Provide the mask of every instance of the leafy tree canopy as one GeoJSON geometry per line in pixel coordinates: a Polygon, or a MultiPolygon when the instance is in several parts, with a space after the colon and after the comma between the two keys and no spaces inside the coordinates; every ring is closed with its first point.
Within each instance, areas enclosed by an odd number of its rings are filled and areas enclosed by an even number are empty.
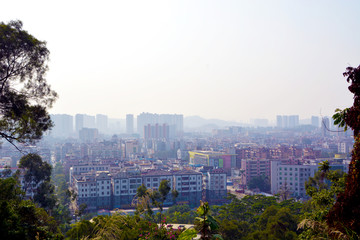
{"type": "Polygon", "coordinates": [[[49,52],[46,47],[46,43],[37,39],[22,29],[22,21],[12,21],[7,24],[0,22],[0,137],[8,141],[13,144],[17,141],[22,143],[34,141],[41,138],[43,133],[51,128],[52,124],[47,110],[57,98],[57,94],[52,90],[46,81],[45,74],[48,68],[47,63],[49,56],[49,52]]]}
{"type": "Polygon", "coordinates": [[[251,189],[258,189],[263,192],[269,192],[270,190],[270,179],[264,175],[260,175],[260,176],[253,177],[249,182],[248,184],[248,188],[251,189]]]}
{"type": "Polygon", "coordinates": [[[0,179],[0,239],[22,239],[20,240],[29,239],[62,239],[63,237],[54,219],[48,215],[44,209],[36,207],[36,205],[31,201],[22,199],[23,194],[20,189],[17,181],[11,177],[6,179],[0,179]]]}
{"type": "Polygon", "coordinates": [[[360,154],[359,156],[360,148],[360,65],[357,67],[348,67],[343,74],[347,81],[350,84],[348,88],[350,92],[354,94],[354,101],[352,106],[343,110],[337,109],[333,117],[334,123],[345,129],[349,127],[353,130],[355,141],[352,153],[352,158],[349,167],[349,171],[346,183],[345,191],[338,195],[336,202],[330,211],[327,217],[327,223],[331,229],[335,229],[337,231],[345,234],[351,232],[359,236],[360,234],[360,223],[359,219],[360,211],[360,204],[359,200],[360,196],[360,154]]]}

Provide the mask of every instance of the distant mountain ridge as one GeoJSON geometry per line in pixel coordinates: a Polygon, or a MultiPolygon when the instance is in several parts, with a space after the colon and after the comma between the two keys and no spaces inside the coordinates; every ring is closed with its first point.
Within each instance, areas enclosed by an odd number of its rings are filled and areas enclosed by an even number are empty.
{"type": "Polygon", "coordinates": [[[184,118],[184,129],[185,131],[192,130],[196,129],[200,131],[205,131],[207,132],[212,130],[215,129],[223,128],[231,126],[241,126],[245,125],[239,122],[220,120],[222,119],[206,119],[199,116],[187,116],[185,117],[184,118]]]}

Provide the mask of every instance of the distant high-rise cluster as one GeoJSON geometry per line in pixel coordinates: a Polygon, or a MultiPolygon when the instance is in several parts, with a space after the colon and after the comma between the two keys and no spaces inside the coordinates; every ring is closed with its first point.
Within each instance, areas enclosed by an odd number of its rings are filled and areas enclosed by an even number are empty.
{"type": "Polygon", "coordinates": [[[311,125],[318,128],[319,126],[319,117],[315,116],[312,116],[311,119],[311,125]]]}
{"type": "MultiPolygon", "coordinates": [[[[151,139],[169,139],[170,137],[170,129],[169,125],[165,124],[160,125],[158,124],[153,125],[147,124],[149,125],[144,126],[144,138],[148,140],[151,139]]],[[[175,127],[173,124],[172,129],[175,127]]],[[[174,137],[173,135],[172,137],[174,137]]]]}
{"type": "Polygon", "coordinates": [[[79,136],[80,131],[85,128],[88,129],[97,129],[98,132],[102,133],[106,133],[108,130],[108,118],[106,115],[98,114],[94,116],[83,114],[75,114],[75,122],[73,116],[65,114],[54,114],[50,116],[54,123],[54,127],[51,131],[51,134],[56,137],[66,138],[73,136],[79,136]]]}
{"type": "Polygon", "coordinates": [[[76,114],[75,117],[75,128],[76,132],[80,131],[83,128],[95,128],[96,126],[96,120],[95,116],[92,116],[84,114],[76,114]]]}
{"type": "MultiPolygon", "coordinates": [[[[161,125],[165,124],[169,126],[170,129],[173,129],[175,137],[176,136],[181,136],[183,133],[183,115],[177,114],[161,114],[145,113],[141,113],[141,114],[137,116],[137,130],[141,137],[145,137],[145,133],[144,131],[146,126],[150,125],[155,126],[156,124],[161,125]]],[[[171,136],[171,130],[169,130],[170,132],[170,138],[171,136]]]]}
{"type": "Polygon", "coordinates": [[[97,114],[96,117],[96,128],[97,128],[99,132],[106,133],[108,129],[108,117],[105,115],[101,114],[97,114]]]}
{"type": "Polygon", "coordinates": [[[51,118],[54,123],[54,126],[52,130],[53,135],[60,137],[69,137],[73,132],[73,116],[65,114],[54,114],[56,115],[51,115],[51,118]]]}
{"type": "Polygon", "coordinates": [[[298,126],[299,126],[299,116],[297,115],[278,115],[276,119],[276,126],[279,128],[294,128],[298,126]]]}
{"type": "Polygon", "coordinates": [[[129,134],[133,134],[134,132],[134,118],[133,114],[127,114],[126,117],[126,133],[129,134]]]}

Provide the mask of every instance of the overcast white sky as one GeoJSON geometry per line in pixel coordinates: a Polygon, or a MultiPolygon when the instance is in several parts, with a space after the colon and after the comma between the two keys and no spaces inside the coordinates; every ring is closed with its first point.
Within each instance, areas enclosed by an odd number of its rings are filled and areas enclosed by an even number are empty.
{"type": "Polygon", "coordinates": [[[347,66],[357,67],[360,63],[360,1],[305,0],[291,1],[254,0],[242,1],[217,0],[143,1],[85,1],[14,0],[1,2],[0,21],[6,22],[17,19],[23,21],[24,29],[39,39],[46,41],[51,54],[47,79],[60,97],[50,112],[71,114],[82,113],[93,114],[102,113],[114,118],[124,118],[129,112],[136,115],[142,112],[183,114],[187,116],[198,115],[207,118],[217,118],[227,120],[246,121],[252,118],[263,118],[274,119],[277,114],[298,114],[302,119],[315,115],[332,115],[336,107],[344,108],[352,105],[352,97],[347,89],[348,85],[342,75],[347,66]]]}

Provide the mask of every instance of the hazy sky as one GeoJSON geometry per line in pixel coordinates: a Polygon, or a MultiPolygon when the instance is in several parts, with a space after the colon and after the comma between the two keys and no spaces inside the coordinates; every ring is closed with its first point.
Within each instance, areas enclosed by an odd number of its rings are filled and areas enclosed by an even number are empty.
{"type": "Polygon", "coordinates": [[[112,117],[124,118],[127,113],[138,114],[142,112],[163,113],[174,113],[247,122],[251,118],[263,118],[274,119],[277,114],[299,114],[301,119],[314,115],[331,115],[336,107],[343,108],[352,105],[352,97],[347,89],[348,85],[342,75],[347,66],[357,67],[360,63],[360,1],[302,0],[293,1],[251,0],[246,1],[208,0],[155,1],[149,0],[105,1],[59,1],[14,0],[1,2],[0,21],[22,20],[25,30],[41,40],[45,40],[51,53],[47,79],[60,96],[50,113],[69,113],[106,114],[112,117]]]}

